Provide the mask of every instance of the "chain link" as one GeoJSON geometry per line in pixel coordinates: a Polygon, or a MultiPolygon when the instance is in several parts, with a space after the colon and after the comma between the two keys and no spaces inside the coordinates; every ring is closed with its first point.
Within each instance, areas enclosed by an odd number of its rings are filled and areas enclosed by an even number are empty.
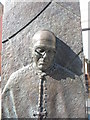
{"type": "Polygon", "coordinates": [[[47,86],[46,81],[47,83],[45,76],[47,74],[41,73],[43,74],[39,75],[40,80],[39,83],[39,90],[38,103],[38,112],[37,112],[33,115],[36,116],[41,120],[43,119],[41,118],[46,118],[47,116],[47,109],[46,111],[47,103],[47,86]]]}

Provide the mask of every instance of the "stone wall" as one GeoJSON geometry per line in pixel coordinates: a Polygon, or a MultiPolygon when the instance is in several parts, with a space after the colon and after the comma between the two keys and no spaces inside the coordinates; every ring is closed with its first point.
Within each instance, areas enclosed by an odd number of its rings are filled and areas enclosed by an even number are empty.
{"type": "Polygon", "coordinates": [[[34,3],[28,2],[24,2],[12,3],[7,0],[6,2],[5,9],[5,13],[3,19],[3,41],[16,32],[30,21],[32,21],[27,27],[14,37],[7,42],[3,43],[2,58],[2,90],[5,85],[7,81],[11,74],[24,66],[29,65],[32,61],[31,56],[31,52],[30,48],[32,43],[31,39],[35,32],[41,29],[47,29],[55,33],[55,34],[57,38],[57,47],[56,62],[64,67],[65,67],[73,72],[81,78],[82,82],[83,82],[82,64],[83,60],[82,48],[81,33],[80,16],[79,3],[77,2],[71,2],[73,3],[67,2],[68,3],[62,2],[54,2],[54,0],[52,2],[36,19],[37,14],[41,12],[48,3],[49,2],[38,2],[34,3]]]}

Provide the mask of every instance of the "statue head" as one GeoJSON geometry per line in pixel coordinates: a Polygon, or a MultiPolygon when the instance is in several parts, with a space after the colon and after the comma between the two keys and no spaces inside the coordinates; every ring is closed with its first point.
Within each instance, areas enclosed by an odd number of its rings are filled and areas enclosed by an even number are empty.
{"type": "Polygon", "coordinates": [[[33,37],[32,39],[33,45],[33,61],[35,65],[37,68],[38,69],[42,71],[44,71],[48,69],[51,65],[54,59],[54,57],[56,49],[56,39],[55,35],[51,32],[47,30],[43,30],[36,32],[33,37]]]}

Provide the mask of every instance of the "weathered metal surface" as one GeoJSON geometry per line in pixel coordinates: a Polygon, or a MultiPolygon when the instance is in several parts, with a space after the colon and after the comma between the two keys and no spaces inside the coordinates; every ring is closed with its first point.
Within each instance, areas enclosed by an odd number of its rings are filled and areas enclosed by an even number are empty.
{"type": "MultiPolygon", "coordinates": [[[[57,46],[58,52],[57,59],[57,63],[63,65],[61,66],[67,67],[67,65],[69,69],[79,75],[83,74],[82,73],[81,67],[82,69],[82,64],[81,60],[78,57],[75,59],[73,63],[72,64],[72,60],[75,56],[78,51],[80,51],[82,46],[81,37],[80,17],[72,13],[72,8],[71,6],[71,11],[69,7],[69,11],[56,3],[52,3],[37,19],[24,30],[23,31],[8,42],[4,44],[3,43],[2,60],[2,68],[3,66],[2,77],[3,81],[7,81],[7,80],[11,74],[23,66],[25,66],[31,62],[31,52],[29,48],[30,48],[31,43],[31,39],[34,33],[41,29],[48,29],[53,32],[55,33],[59,40],[58,43],[58,48],[57,46]],[[7,67],[8,64],[8,69],[7,67]],[[74,66],[74,70],[73,68],[74,66]]],[[[3,26],[3,40],[7,38],[7,37],[11,35],[16,31],[23,26],[42,9],[48,3],[24,3],[12,4],[7,3],[6,6],[8,9],[5,9],[6,13],[5,15],[4,13],[3,26]],[[17,23],[18,21],[19,23],[19,24],[17,23]],[[28,9],[29,11],[26,10],[28,9]]],[[[70,4],[74,4],[78,7],[76,8],[79,9],[79,7],[78,3],[72,3],[70,4]]],[[[3,83],[3,87],[5,84],[6,83],[3,83]]],[[[81,59],[81,54],[80,57],[81,59]]]]}
{"type": "MultiPolygon", "coordinates": [[[[81,87],[81,82],[79,77],[75,76],[75,74],[58,65],[54,65],[51,69],[47,71],[47,77],[46,75],[47,83],[47,108],[48,118],[74,118],[78,117],[83,118],[85,117],[85,108],[84,93],[82,85],[81,87]]],[[[2,101],[3,109],[3,117],[11,117],[17,118],[15,117],[24,118],[34,118],[33,113],[34,115],[35,111],[38,111],[38,97],[39,79],[38,75],[36,75],[33,67],[31,66],[26,66],[11,75],[10,79],[8,81],[7,85],[3,94],[3,103],[2,101]],[[31,69],[32,67],[32,71],[31,69]]]]}
{"type": "MultiPolygon", "coordinates": [[[[2,91],[7,82],[11,83],[6,87],[8,88],[4,95],[3,106],[6,107],[7,98],[8,96],[8,104],[12,105],[10,106],[9,110],[11,110],[10,116],[19,117],[33,117],[33,110],[37,112],[38,98],[38,87],[39,80],[38,75],[35,74],[32,64],[31,66],[27,65],[32,63],[31,49],[32,47],[32,37],[36,31],[43,29],[47,29],[53,32],[57,36],[56,43],[57,50],[55,58],[56,58],[55,64],[59,64],[54,66],[51,70],[47,71],[48,75],[46,76],[47,80],[47,93],[48,93],[47,97],[47,101],[48,117],[61,117],[85,117],[84,98],[84,93],[85,89],[83,87],[82,64],[83,56],[82,54],[78,56],[75,55],[82,49],[81,35],[80,16],[78,16],[75,11],[75,14],[72,13],[72,9],[74,9],[72,4],[76,5],[78,10],[78,14],[80,14],[79,11],[79,7],[78,3],[65,3],[68,5],[71,4],[70,8],[67,7],[67,9],[59,3],[59,4],[52,2],[50,6],[34,21],[25,29],[7,43],[3,44],[2,61],[2,81],[3,79],[2,86],[2,91]],[[13,96],[14,94],[14,100],[13,98],[12,94],[13,96]],[[22,110],[22,106],[23,104],[23,108],[22,110]],[[10,88],[11,92],[9,91],[10,88]],[[12,93],[13,90],[14,93],[12,93]],[[12,108],[10,107],[13,106],[12,108]]],[[[13,4],[13,7],[10,6],[9,9],[4,16],[3,25],[3,39],[7,38],[11,34],[16,31],[29,21],[30,18],[30,21],[33,15],[33,17],[48,3],[18,3],[17,5],[13,4]]],[[[4,114],[3,115],[9,116],[9,114],[4,111],[3,110],[4,114]]]]}

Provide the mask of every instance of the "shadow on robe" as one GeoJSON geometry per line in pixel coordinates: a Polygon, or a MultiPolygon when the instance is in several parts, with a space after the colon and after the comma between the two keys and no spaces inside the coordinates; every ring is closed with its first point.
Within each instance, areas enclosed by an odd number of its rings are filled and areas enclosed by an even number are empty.
{"type": "Polygon", "coordinates": [[[57,52],[55,58],[56,56],[56,63],[59,64],[64,67],[70,70],[74,73],[79,76],[82,75],[82,62],[79,57],[78,55],[77,57],[77,55],[71,48],[58,38],[56,38],[56,44],[57,52]]]}

